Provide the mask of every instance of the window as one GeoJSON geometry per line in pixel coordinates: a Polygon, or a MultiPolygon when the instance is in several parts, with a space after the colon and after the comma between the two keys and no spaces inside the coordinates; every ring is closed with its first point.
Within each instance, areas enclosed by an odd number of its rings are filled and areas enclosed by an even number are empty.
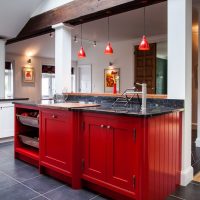
{"type": "Polygon", "coordinates": [[[43,65],[42,68],[42,99],[52,98],[55,93],[55,67],[53,66],[43,65]]]}
{"type": "Polygon", "coordinates": [[[13,97],[13,66],[11,62],[6,62],[5,65],[5,97],[8,98],[13,97]]]}

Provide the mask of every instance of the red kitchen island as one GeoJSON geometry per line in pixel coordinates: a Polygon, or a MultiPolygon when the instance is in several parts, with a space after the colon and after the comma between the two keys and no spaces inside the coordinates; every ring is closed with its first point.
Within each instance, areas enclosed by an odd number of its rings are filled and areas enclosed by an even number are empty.
{"type": "Polygon", "coordinates": [[[79,189],[83,187],[89,188],[114,199],[125,200],[133,199],[138,200],[164,200],[167,196],[173,192],[180,183],[181,159],[182,109],[156,108],[150,109],[145,113],[141,113],[137,110],[116,111],[110,108],[101,106],[95,107],[70,107],[62,104],[18,103],[15,104],[15,157],[30,163],[38,167],[41,172],[52,176],[70,184],[75,189],[79,189]],[[19,117],[26,118],[26,112],[31,123],[24,124],[19,117]],[[38,122],[38,126],[34,126],[34,120],[38,122]],[[28,115],[35,112],[35,117],[28,115]],[[24,142],[23,136],[28,139],[24,142]]]}

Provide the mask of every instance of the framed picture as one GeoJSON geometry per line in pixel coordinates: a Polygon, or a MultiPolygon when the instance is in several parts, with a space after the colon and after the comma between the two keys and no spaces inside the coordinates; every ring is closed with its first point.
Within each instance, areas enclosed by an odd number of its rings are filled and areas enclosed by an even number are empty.
{"type": "Polygon", "coordinates": [[[34,68],[30,68],[24,67],[22,69],[22,76],[23,82],[28,83],[34,83],[35,77],[33,76],[35,76],[34,72],[34,68]]]}
{"type": "Polygon", "coordinates": [[[118,94],[120,91],[120,70],[119,68],[115,68],[113,69],[104,69],[104,92],[107,93],[113,93],[113,89],[115,82],[116,84],[116,89],[118,94]]]}

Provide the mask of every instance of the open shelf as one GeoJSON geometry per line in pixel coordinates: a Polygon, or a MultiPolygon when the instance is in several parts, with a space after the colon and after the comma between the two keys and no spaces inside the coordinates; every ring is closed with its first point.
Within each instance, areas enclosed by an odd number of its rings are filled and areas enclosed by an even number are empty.
{"type": "Polygon", "coordinates": [[[28,126],[29,126],[33,127],[38,128],[39,124],[39,119],[36,117],[25,116],[21,115],[17,115],[17,117],[21,124],[28,126]]]}
{"type": "Polygon", "coordinates": [[[16,152],[23,155],[33,159],[39,161],[39,151],[36,149],[31,148],[27,147],[17,147],[15,148],[15,152],[16,152]]]}

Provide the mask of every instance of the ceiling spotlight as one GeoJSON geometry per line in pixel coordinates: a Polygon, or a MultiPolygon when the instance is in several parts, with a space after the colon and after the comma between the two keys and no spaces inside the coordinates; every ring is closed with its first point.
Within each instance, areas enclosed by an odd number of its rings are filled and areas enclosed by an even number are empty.
{"type": "Polygon", "coordinates": [[[93,41],[93,45],[95,48],[97,44],[96,41],[93,41]]]}
{"type": "Polygon", "coordinates": [[[78,43],[76,42],[78,42],[77,37],[78,36],[74,36],[74,42],[78,43]]]}
{"type": "Polygon", "coordinates": [[[52,32],[48,35],[52,38],[54,37],[54,36],[52,32]]]}
{"type": "Polygon", "coordinates": [[[31,59],[28,59],[27,62],[29,64],[31,64],[31,59]]]}

